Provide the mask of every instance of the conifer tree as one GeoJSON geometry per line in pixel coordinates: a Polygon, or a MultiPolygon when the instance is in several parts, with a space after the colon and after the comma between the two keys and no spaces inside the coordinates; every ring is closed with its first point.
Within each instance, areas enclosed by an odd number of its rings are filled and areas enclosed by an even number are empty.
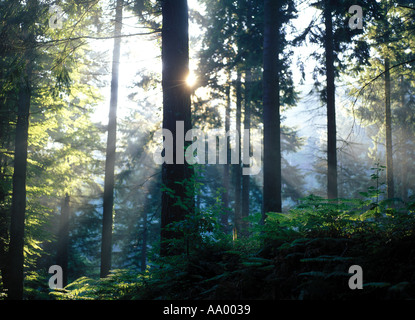
{"type": "Polygon", "coordinates": [[[103,205],[103,222],[102,237],[101,260],[101,277],[106,277],[110,271],[111,265],[112,243],[113,216],[114,198],[114,177],[116,153],[117,121],[118,86],[119,73],[120,55],[122,23],[123,1],[117,0],[115,11],[114,38],[112,69],[111,92],[107,142],[105,173],[103,205]]]}
{"type": "MultiPolygon", "coordinates": [[[[14,167],[10,230],[9,261],[8,280],[9,291],[8,298],[14,300],[20,300],[23,298],[24,260],[24,238],[26,203],[26,184],[29,120],[32,85],[32,74],[34,53],[32,49],[34,42],[34,35],[31,30],[31,25],[36,22],[27,18],[22,27],[22,34],[23,52],[20,62],[20,68],[18,92],[17,107],[17,118],[15,138],[14,167]]],[[[38,8],[36,1],[29,1],[24,9],[28,12],[37,12],[38,8]]],[[[34,14],[35,20],[38,15],[34,14]]]]}
{"type": "Polygon", "coordinates": [[[191,130],[191,112],[190,91],[186,84],[186,78],[189,72],[189,47],[188,24],[188,8],[186,0],[162,0],[162,56],[163,70],[162,75],[163,97],[163,129],[169,130],[173,136],[173,164],[162,163],[162,180],[163,186],[161,220],[161,255],[181,252],[184,248],[170,247],[169,240],[183,239],[183,231],[169,230],[172,223],[183,221],[193,210],[193,200],[191,183],[192,169],[184,159],[184,138],[180,133],[179,125],[183,124],[183,134],[191,130]]]}

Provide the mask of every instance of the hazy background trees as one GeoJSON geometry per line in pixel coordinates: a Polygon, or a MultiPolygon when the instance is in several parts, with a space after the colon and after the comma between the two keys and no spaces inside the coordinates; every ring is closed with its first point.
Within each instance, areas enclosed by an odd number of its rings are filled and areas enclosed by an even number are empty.
{"type": "Polygon", "coordinates": [[[83,276],[106,277],[112,269],[123,268],[136,272],[143,271],[175,244],[185,253],[196,248],[201,237],[218,236],[247,239],[271,212],[289,213],[303,198],[312,194],[327,199],[357,199],[364,202],[376,196],[387,208],[412,202],[414,192],[414,39],[413,30],[414,12],[411,2],[397,4],[391,1],[332,2],[258,1],[92,1],[56,3],[63,8],[62,28],[50,28],[52,1],[8,1],[0,2],[0,170],[0,282],[3,292],[16,299],[31,295],[30,282],[47,276],[48,266],[62,263],[69,283],[83,276]],[[190,128],[232,130],[240,132],[239,164],[197,166],[156,164],[153,160],[155,149],[154,132],[161,127],[174,131],[179,120],[184,121],[184,133],[190,128]],[[242,176],[242,131],[247,128],[260,128],[263,135],[250,137],[250,144],[263,144],[262,172],[255,176],[242,176]],[[111,68],[119,63],[117,116],[109,122],[108,111],[111,98],[111,75],[117,80],[117,68],[111,68]],[[350,30],[348,9],[353,4],[361,5],[364,15],[363,29],[350,30]],[[105,189],[105,178],[114,168],[114,180],[105,189]],[[189,71],[197,80],[191,83],[186,81],[189,71]],[[217,221],[221,227],[220,232],[212,227],[217,221]],[[107,153],[105,147],[112,140],[107,153]]]}

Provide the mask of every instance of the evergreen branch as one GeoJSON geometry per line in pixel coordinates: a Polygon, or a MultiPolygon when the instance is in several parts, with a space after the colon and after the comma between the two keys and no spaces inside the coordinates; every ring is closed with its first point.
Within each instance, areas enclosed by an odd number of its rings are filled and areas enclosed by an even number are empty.
{"type": "Polygon", "coordinates": [[[157,30],[159,29],[148,32],[137,33],[124,35],[116,36],[107,36],[97,37],[85,35],[85,36],[74,37],[62,39],[46,41],[38,42],[39,45],[54,43],[56,43],[68,41],[73,41],[85,39],[100,40],[106,40],[110,39],[127,37],[136,36],[150,35],[153,34],[158,33],[162,30],[157,30]]]}
{"type": "Polygon", "coordinates": [[[386,73],[386,72],[403,65],[406,64],[415,62],[415,58],[413,58],[413,59],[399,63],[390,67],[391,68],[386,69],[380,73],[372,79],[367,83],[358,91],[357,96],[353,104],[354,107],[358,97],[363,90],[368,86],[379,78],[386,73]]]}
{"type": "Polygon", "coordinates": [[[355,118],[354,113],[355,106],[359,97],[365,88],[368,87],[368,86],[379,78],[387,72],[385,71],[389,71],[393,69],[408,63],[412,63],[415,62],[415,58],[413,58],[413,59],[399,63],[395,65],[394,65],[380,73],[363,86],[357,93],[356,97],[352,105],[353,119],[353,124],[352,129],[348,135],[346,139],[347,139],[351,136],[355,122],[355,118]]]}

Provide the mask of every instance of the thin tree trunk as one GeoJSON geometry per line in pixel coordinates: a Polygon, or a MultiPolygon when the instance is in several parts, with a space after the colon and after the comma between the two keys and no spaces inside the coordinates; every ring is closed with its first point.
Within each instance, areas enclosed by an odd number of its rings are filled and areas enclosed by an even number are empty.
{"type": "Polygon", "coordinates": [[[123,0],[117,0],[116,7],[114,34],[114,39],[111,88],[110,109],[109,114],[108,133],[106,154],[105,175],[104,187],[103,208],[102,246],[101,247],[101,264],[100,277],[102,278],[107,276],[111,268],[112,244],[113,211],[114,197],[114,175],[116,148],[117,114],[118,88],[121,37],[120,37],[122,29],[122,20],[123,0]]]}
{"type": "Polygon", "coordinates": [[[63,275],[62,283],[64,288],[68,283],[68,261],[69,239],[69,226],[70,204],[70,198],[67,193],[62,204],[60,219],[60,223],[58,235],[57,258],[57,265],[61,266],[63,275]]]}
{"type": "MultiPolygon", "coordinates": [[[[406,149],[402,152],[404,153],[402,159],[401,178],[402,183],[401,184],[401,195],[402,201],[406,203],[408,200],[408,176],[407,172],[408,168],[408,158],[407,160],[408,155],[406,153],[406,149]]],[[[407,139],[403,142],[406,143],[407,139]]]]}
{"type": "Polygon", "coordinates": [[[15,141],[14,170],[13,177],[12,203],[11,214],[10,234],[9,255],[9,268],[8,273],[9,279],[8,283],[9,287],[9,291],[8,298],[14,300],[23,300],[24,262],[24,238],[25,220],[26,198],[26,183],[27,165],[28,143],[29,116],[31,93],[30,86],[31,72],[31,68],[29,59],[30,55],[28,51],[25,52],[25,74],[21,75],[19,95],[17,105],[17,119],[15,141]]]}
{"type": "Polygon", "coordinates": [[[327,152],[328,162],[327,185],[327,193],[328,199],[334,199],[338,198],[337,173],[337,161],[336,138],[336,121],[335,98],[335,81],[334,58],[334,53],[333,32],[331,0],[326,0],[326,4],[324,9],[325,31],[326,31],[325,38],[326,72],[327,108],[327,152]]]}
{"type": "MultiPolygon", "coordinates": [[[[229,192],[230,172],[230,168],[229,164],[230,158],[230,142],[228,138],[226,146],[227,146],[227,162],[223,168],[223,185],[224,189],[222,198],[224,211],[221,217],[221,222],[225,232],[228,233],[229,215],[229,192]]],[[[231,97],[231,87],[230,82],[226,88],[227,103],[226,107],[225,116],[225,133],[229,132],[230,128],[230,119],[231,97]]]]}
{"type": "Polygon", "coordinates": [[[385,58],[385,117],[386,139],[386,170],[387,178],[386,176],[387,188],[387,197],[390,199],[394,198],[394,188],[393,165],[392,142],[392,135],[391,112],[391,95],[390,72],[390,63],[389,58],[385,58]]]}
{"type": "Polygon", "coordinates": [[[146,269],[147,255],[147,246],[148,232],[147,219],[147,215],[145,212],[143,215],[143,233],[142,240],[141,255],[141,259],[140,264],[141,270],[143,273],[146,269]]]}
{"type": "MultiPolygon", "coordinates": [[[[248,224],[247,219],[249,215],[249,210],[250,198],[249,200],[250,192],[250,175],[243,175],[242,178],[242,233],[244,236],[248,236],[248,224]]],[[[251,100],[251,86],[252,76],[251,71],[248,67],[246,71],[245,82],[245,95],[244,126],[244,130],[250,130],[250,116],[251,112],[250,108],[251,100]]],[[[247,151],[249,157],[250,147],[250,136],[244,136],[243,142],[244,146],[244,155],[247,151]]],[[[243,163],[244,167],[249,167],[249,163],[243,163]]],[[[244,156],[244,159],[249,159],[248,157],[244,156]]]]}
{"type": "Polygon", "coordinates": [[[234,222],[234,235],[239,236],[241,229],[241,174],[242,176],[241,157],[241,115],[242,103],[241,80],[241,75],[239,70],[237,71],[236,88],[236,128],[238,143],[237,141],[238,149],[238,163],[233,165],[233,171],[235,194],[234,222]]]}
{"type": "Polygon", "coordinates": [[[167,230],[167,226],[174,222],[183,221],[187,215],[192,213],[194,209],[193,193],[189,184],[193,169],[184,160],[184,150],[188,143],[183,143],[185,133],[191,129],[191,111],[190,90],[186,85],[186,80],[189,70],[189,46],[188,23],[188,8],[186,0],[163,0],[162,5],[163,26],[162,31],[162,58],[163,68],[162,75],[163,97],[163,128],[169,130],[173,136],[173,164],[162,163],[162,181],[163,185],[161,223],[161,241],[160,254],[164,256],[184,252],[185,248],[170,248],[169,240],[185,238],[182,232],[167,230]],[[179,199],[185,208],[176,204],[179,199]],[[173,190],[173,194],[168,190],[173,190]]]}
{"type": "MultiPolygon", "coordinates": [[[[402,158],[401,179],[402,183],[401,184],[401,195],[402,201],[406,203],[408,199],[408,176],[407,172],[408,168],[408,159],[407,148],[402,148],[402,153],[401,160],[402,158]]],[[[408,145],[409,138],[408,131],[408,124],[404,123],[403,126],[401,137],[404,146],[408,145]]],[[[400,76],[401,82],[401,106],[402,110],[405,110],[405,91],[404,76],[402,75],[400,76]]],[[[403,112],[406,113],[406,111],[403,112]]]]}
{"type": "Polygon", "coordinates": [[[279,75],[278,64],[279,42],[278,5],[278,1],[270,0],[264,0],[264,11],[265,17],[263,63],[263,113],[264,133],[263,131],[264,143],[263,176],[263,211],[262,220],[264,221],[268,212],[282,212],[281,183],[281,152],[280,129],[280,116],[279,75]]]}

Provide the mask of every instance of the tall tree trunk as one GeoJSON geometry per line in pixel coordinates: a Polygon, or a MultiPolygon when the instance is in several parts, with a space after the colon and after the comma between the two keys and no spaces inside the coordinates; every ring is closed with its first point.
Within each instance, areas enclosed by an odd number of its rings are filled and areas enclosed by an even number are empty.
{"type": "Polygon", "coordinates": [[[146,269],[147,255],[147,242],[148,236],[147,215],[145,212],[143,215],[143,227],[142,240],[141,255],[141,259],[140,264],[141,270],[143,273],[146,269]]]}
{"type": "MultiPolygon", "coordinates": [[[[407,202],[408,200],[408,176],[407,172],[408,168],[408,157],[407,150],[406,146],[409,146],[408,142],[410,138],[408,133],[410,129],[408,127],[410,126],[406,123],[402,123],[403,128],[402,129],[401,140],[405,147],[402,148],[402,153],[401,157],[402,161],[401,172],[401,195],[402,201],[407,202]]],[[[405,114],[407,113],[405,105],[405,87],[404,76],[402,75],[400,76],[401,88],[401,107],[405,114]]]]}
{"type": "Polygon", "coordinates": [[[242,173],[241,160],[241,115],[242,104],[241,79],[241,74],[239,70],[237,71],[236,88],[236,125],[238,153],[238,163],[233,165],[233,173],[235,193],[234,223],[234,235],[239,235],[241,230],[241,177],[242,173]]]}
{"type": "Polygon", "coordinates": [[[263,115],[264,133],[263,131],[264,143],[263,176],[263,222],[268,212],[282,212],[281,184],[281,152],[280,129],[280,112],[279,63],[278,59],[279,47],[279,32],[278,15],[279,5],[278,1],[270,0],[264,0],[264,18],[265,22],[264,33],[263,72],[263,115]]]}
{"type": "Polygon", "coordinates": [[[31,94],[30,84],[31,74],[30,52],[26,48],[24,64],[25,62],[24,74],[21,75],[19,94],[17,104],[17,119],[15,139],[14,169],[13,178],[12,203],[11,214],[9,255],[9,267],[8,271],[9,279],[8,283],[9,287],[9,291],[8,298],[14,300],[21,300],[23,297],[24,263],[24,238],[25,220],[26,198],[26,184],[27,164],[28,142],[29,117],[31,94]]]}
{"type": "MultiPolygon", "coordinates": [[[[247,219],[249,215],[249,210],[250,198],[249,200],[250,192],[250,175],[243,175],[242,178],[242,233],[244,236],[248,236],[248,224],[247,219]]],[[[244,126],[244,130],[250,130],[250,118],[251,112],[250,108],[251,100],[251,89],[252,75],[249,66],[246,71],[245,80],[245,95],[244,126]]],[[[243,141],[244,147],[244,159],[249,159],[250,147],[250,136],[244,136],[243,141]],[[245,154],[248,153],[248,158],[245,154]]],[[[244,163],[243,166],[245,167],[249,167],[249,163],[244,163]]]]}
{"type": "Polygon", "coordinates": [[[336,138],[336,121],[335,98],[335,81],[334,58],[333,26],[332,23],[332,13],[331,0],[326,0],[324,11],[325,30],[326,34],[325,33],[326,77],[327,121],[327,154],[328,162],[327,185],[327,193],[328,199],[334,199],[338,198],[337,173],[337,161],[336,138]]]}
{"type": "Polygon", "coordinates": [[[169,248],[169,240],[176,239],[183,239],[183,233],[177,231],[167,230],[167,226],[174,222],[182,221],[194,210],[193,195],[188,182],[192,175],[192,169],[184,160],[184,149],[188,143],[183,143],[185,133],[191,129],[191,110],[190,91],[185,82],[189,70],[188,8],[186,0],[162,0],[162,61],[163,67],[162,76],[163,98],[163,128],[169,130],[173,136],[173,164],[162,163],[162,181],[163,185],[161,223],[161,245],[160,252],[162,256],[178,253],[182,253],[185,248],[169,248]],[[177,205],[178,198],[186,208],[177,205]],[[173,194],[168,190],[173,190],[173,194]]]}
{"type": "MultiPolygon", "coordinates": [[[[226,154],[227,152],[227,163],[223,167],[223,185],[224,189],[222,199],[224,211],[221,217],[221,223],[226,233],[228,232],[229,216],[229,194],[230,172],[230,168],[229,164],[230,158],[230,142],[227,138],[226,148],[227,148],[226,154]]],[[[229,132],[230,128],[230,120],[231,98],[231,86],[230,79],[226,88],[226,92],[227,102],[225,114],[225,133],[229,132]]]]}
{"type": "Polygon", "coordinates": [[[391,92],[390,69],[390,63],[389,58],[385,58],[385,118],[386,140],[386,171],[387,175],[386,179],[387,185],[387,197],[390,199],[394,198],[394,188],[393,165],[392,142],[392,135],[391,112],[391,92]]]}
{"type": "Polygon", "coordinates": [[[57,265],[61,266],[63,274],[63,288],[68,284],[68,260],[69,238],[69,226],[70,204],[70,198],[67,193],[62,204],[60,219],[60,223],[58,235],[58,240],[57,255],[56,259],[57,261],[57,265]]]}
{"type": "Polygon", "coordinates": [[[112,244],[113,211],[114,197],[114,175],[116,148],[117,114],[118,88],[120,54],[122,23],[123,0],[117,0],[116,7],[114,33],[113,59],[112,64],[112,69],[111,92],[107,142],[104,186],[103,209],[102,243],[101,248],[101,264],[100,277],[102,278],[107,276],[111,268],[112,244]]]}

